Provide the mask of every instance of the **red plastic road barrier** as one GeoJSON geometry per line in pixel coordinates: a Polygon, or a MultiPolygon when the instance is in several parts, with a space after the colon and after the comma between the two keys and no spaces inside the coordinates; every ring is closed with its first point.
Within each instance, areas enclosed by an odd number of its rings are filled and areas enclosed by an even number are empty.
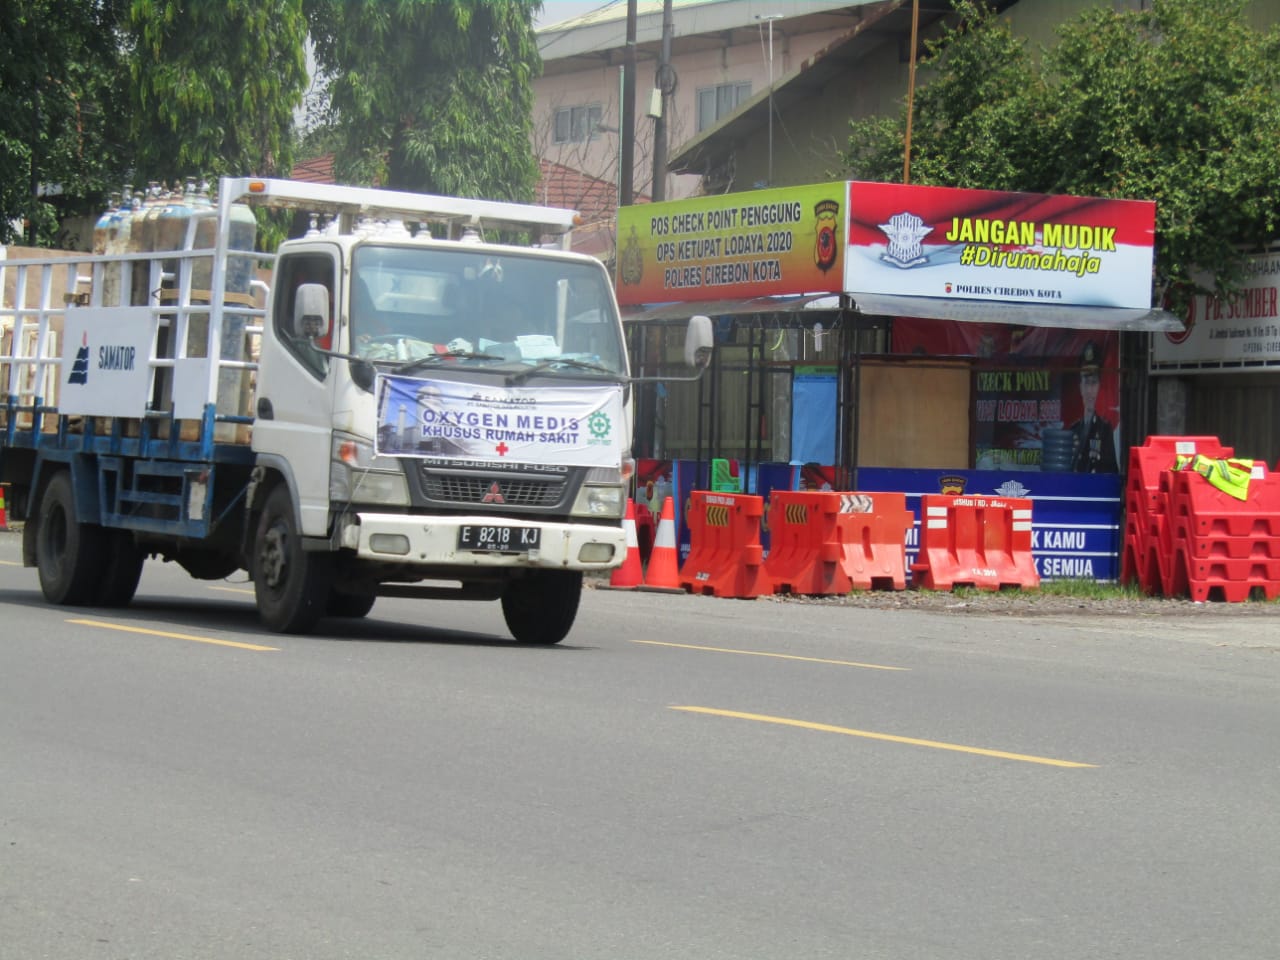
{"type": "Polygon", "coordinates": [[[1164,549],[1168,534],[1165,528],[1167,508],[1167,481],[1164,475],[1172,468],[1177,456],[1201,454],[1216,459],[1234,457],[1233,448],[1222,446],[1218,438],[1209,436],[1150,436],[1141,447],[1131,447],[1125,496],[1126,521],[1120,568],[1120,583],[1127,584],[1135,582],[1148,595],[1160,593],[1170,573],[1172,554],[1164,549]]]}
{"type": "Polygon", "coordinates": [[[694,593],[727,597],[752,598],[773,593],[772,585],[763,569],[763,548],[760,542],[760,523],[763,513],[763,498],[757,495],[696,491],[692,493],[688,521],[690,532],[690,551],[680,575],[680,585],[694,593]]]}
{"type": "Polygon", "coordinates": [[[612,571],[608,589],[634,589],[642,583],[643,577],[635,518],[635,505],[633,500],[628,498],[624,519],[624,527],[627,549],[623,564],[612,571]]]}
{"type": "Polygon", "coordinates": [[[775,490],[770,494],[768,520],[770,539],[770,552],[764,563],[764,572],[772,592],[802,595],[840,595],[849,593],[853,586],[842,565],[843,551],[838,524],[842,500],[841,494],[824,491],[793,491],[775,490]]]}
{"type": "Polygon", "coordinates": [[[5,491],[6,493],[6,485],[0,483],[0,531],[8,530],[7,519],[7,513],[5,491]]]}
{"type": "Polygon", "coordinates": [[[1227,602],[1244,602],[1259,593],[1270,601],[1280,595],[1280,474],[1269,473],[1263,463],[1255,464],[1246,501],[1241,501],[1216,488],[1195,471],[1168,471],[1168,519],[1160,563],[1169,570],[1164,585],[1165,596],[1189,595],[1193,600],[1221,599],[1227,602]]]}
{"type": "Polygon", "coordinates": [[[906,590],[906,537],[915,524],[914,514],[906,508],[906,493],[890,492],[842,494],[842,509],[838,519],[842,548],[842,568],[856,590],[885,589],[906,590]]]}
{"type": "Polygon", "coordinates": [[[1031,551],[1032,501],[1026,498],[997,498],[939,495],[922,495],[921,500],[922,524],[918,557],[921,561],[911,566],[914,582],[927,589],[949,590],[958,585],[993,591],[1006,587],[1039,589],[1039,581],[1031,551]]]}

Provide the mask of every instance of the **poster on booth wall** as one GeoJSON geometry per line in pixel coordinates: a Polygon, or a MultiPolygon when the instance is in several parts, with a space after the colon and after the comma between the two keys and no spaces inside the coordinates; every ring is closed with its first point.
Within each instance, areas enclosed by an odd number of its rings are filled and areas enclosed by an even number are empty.
{"type": "Polygon", "coordinates": [[[842,181],[621,207],[618,211],[616,298],[621,305],[651,304],[684,301],[739,300],[771,296],[841,292],[844,275],[843,240],[846,222],[846,183],[842,181]]]}
{"type": "Polygon", "coordinates": [[[974,408],[972,412],[973,464],[978,470],[1119,473],[1119,337],[1115,332],[1074,330],[900,318],[894,321],[891,350],[895,353],[977,357],[974,369],[974,408]]]}
{"type": "Polygon", "coordinates": [[[1031,304],[1150,308],[1156,204],[1148,201],[1094,198],[853,181],[849,185],[849,226],[845,292],[1031,304]]]}
{"type": "Polygon", "coordinates": [[[620,386],[512,388],[498,384],[379,375],[375,387],[378,409],[375,452],[392,456],[567,466],[618,467],[628,432],[620,386]]]}

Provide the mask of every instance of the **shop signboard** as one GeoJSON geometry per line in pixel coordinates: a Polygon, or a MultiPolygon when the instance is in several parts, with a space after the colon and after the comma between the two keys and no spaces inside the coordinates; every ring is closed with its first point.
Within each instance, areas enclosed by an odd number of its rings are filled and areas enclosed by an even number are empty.
{"type": "Polygon", "coordinates": [[[849,228],[845,258],[845,293],[922,297],[1023,304],[1133,308],[1150,308],[1155,209],[1153,202],[852,181],[848,186],[849,228]]]}
{"type": "MultiPolygon", "coordinates": [[[[1192,298],[1182,332],[1153,335],[1150,362],[1151,373],[1192,373],[1280,366],[1280,249],[1250,256],[1246,259],[1244,284],[1236,294],[1226,299],[1200,293],[1192,298]]],[[[1211,278],[1203,276],[1197,279],[1204,286],[1211,285],[1211,278]]]]}
{"type": "Polygon", "coordinates": [[[834,182],[620,207],[618,211],[618,255],[617,298],[621,305],[654,304],[687,301],[743,300],[763,297],[808,294],[839,294],[845,276],[843,242],[846,226],[846,182],[834,182]]]}

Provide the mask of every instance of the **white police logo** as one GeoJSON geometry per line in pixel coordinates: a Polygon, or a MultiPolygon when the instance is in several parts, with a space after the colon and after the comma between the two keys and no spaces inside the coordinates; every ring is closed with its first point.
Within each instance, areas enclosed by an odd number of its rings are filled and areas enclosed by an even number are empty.
{"type": "Polygon", "coordinates": [[[921,240],[934,230],[916,215],[904,212],[894,215],[887,223],[878,225],[889,239],[889,244],[881,259],[898,267],[906,268],[927,262],[927,258],[923,255],[921,240]]]}

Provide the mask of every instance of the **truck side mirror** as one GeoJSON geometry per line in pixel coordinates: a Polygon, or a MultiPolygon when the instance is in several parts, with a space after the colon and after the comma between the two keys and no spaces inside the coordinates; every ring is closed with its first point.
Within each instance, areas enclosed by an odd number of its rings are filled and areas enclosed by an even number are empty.
{"type": "Polygon", "coordinates": [[[291,333],[294,337],[308,341],[323,337],[329,333],[330,302],[328,289],[321,283],[303,283],[296,289],[291,333]]]}
{"type": "Polygon", "coordinates": [[[686,365],[701,371],[710,365],[713,348],[713,332],[710,318],[703,315],[695,315],[690,318],[687,329],[684,347],[684,359],[686,365]]]}

